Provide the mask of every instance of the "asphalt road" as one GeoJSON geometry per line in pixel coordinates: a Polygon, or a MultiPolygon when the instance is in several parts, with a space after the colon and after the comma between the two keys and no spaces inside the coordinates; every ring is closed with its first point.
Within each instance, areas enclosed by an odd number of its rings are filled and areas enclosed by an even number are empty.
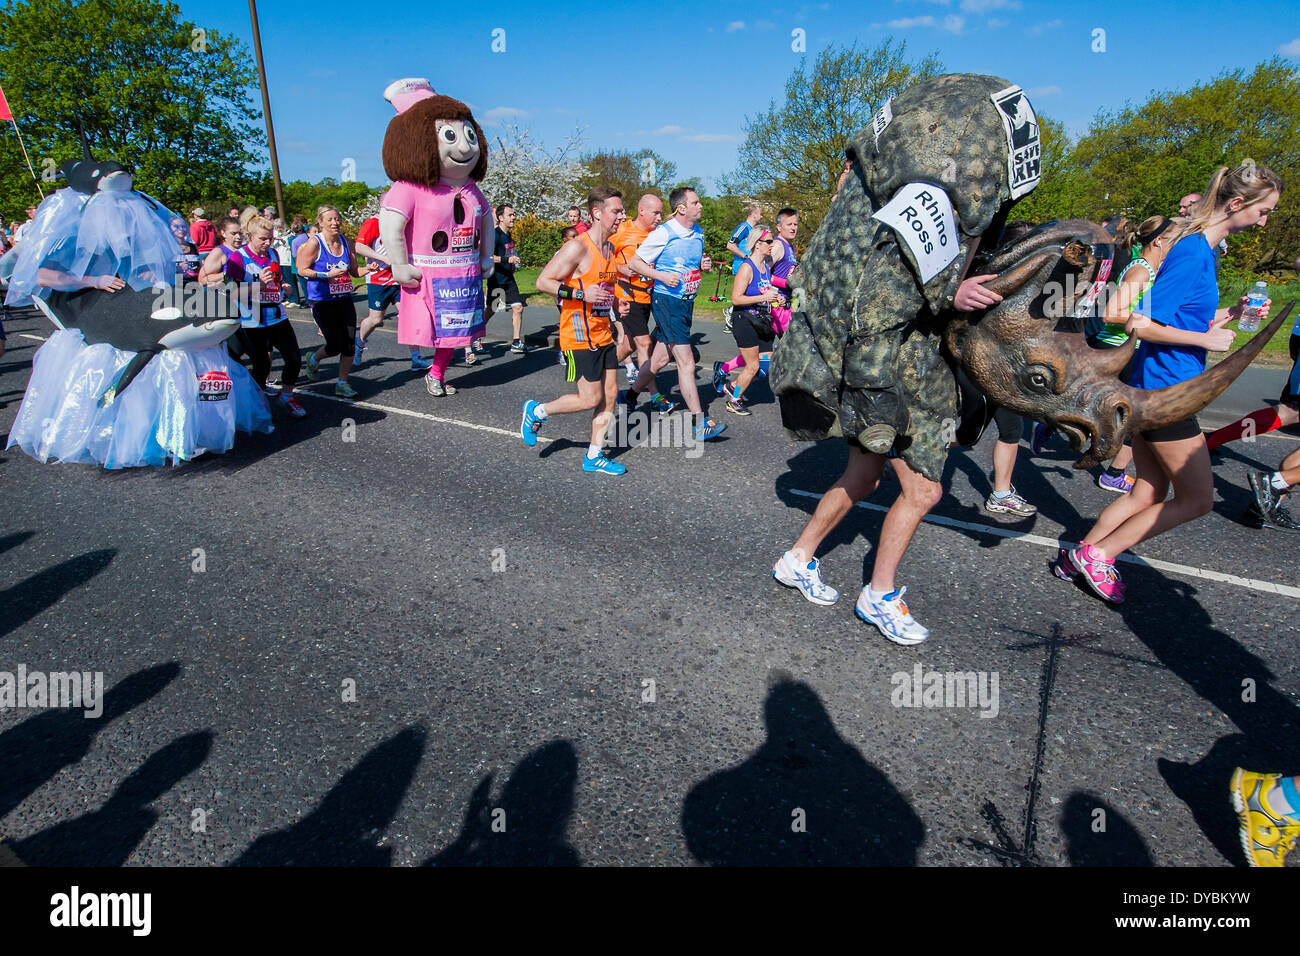
{"type": "MultiPolygon", "coordinates": [[[[521,402],[567,391],[550,347],[522,357],[505,353],[506,319],[489,327],[490,362],[450,373],[459,395],[431,399],[389,330],[378,333],[354,381],[358,402],[334,400],[331,381],[300,390],[310,416],[178,468],[117,472],[37,463],[15,449],[0,455],[7,507],[0,525],[0,671],[102,671],[106,694],[100,718],[55,710],[0,710],[0,838],[28,864],[829,863],[957,865],[1068,864],[1242,865],[1226,784],[1233,765],[1300,773],[1295,636],[1300,590],[1293,537],[1243,527],[1247,467],[1273,467],[1297,438],[1278,434],[1230,448],[1216,466],[1215,512],[1136,549],[1157,565],[1123,564],[1131,600],[1112,608],[1048,572],[1057,538],[1075,540],[1109,499],[1060,444],[1033,460],[1024,446],[1014,483],[1042,512],[1031,522],[1002,522],[984,512],[992,440],[949,460],[946,497],[918,534],[899,574],[912,609],[933,636],[915,649],[895,646],[852,615],[864,561],[898,485],[891,479],[827,541],[824,577],[844,595],[834,608],[815,607],[773,581],[769,570],[844,465],[843,445],[790,443],[764,384],[750,419],[712,410],[731,427],[694,458],[681,447],[622,449],[623,479],[581,473],[586,419],[554,418],[533,450],[517,437],[521,402]],[[926,673],[975,672],[989,694],[973,706],[901,706],[915,667],[926,673]]],[[[9,322],[9,350],[0,362],[0,428],[12,424],[43,326],[9,322]]],[[[1277,394],[1285,370],[1253,372],[1201,420],[1217,425],[1277,394]]],[[[700,349],[707,362],[735,353],[718,325],[702,322],[700,349]]],[[[555,313],[530,307],[527,327],[543,343],[555,313]]],[[[303,344],[319,341],[304,313],[292,312],[303,344]]]]}

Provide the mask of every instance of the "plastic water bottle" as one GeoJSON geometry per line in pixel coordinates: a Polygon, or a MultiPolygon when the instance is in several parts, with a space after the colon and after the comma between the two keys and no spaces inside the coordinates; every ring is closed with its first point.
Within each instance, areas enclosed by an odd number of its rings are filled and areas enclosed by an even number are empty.
{"type": "Polygon", "coordinates": [[[1260,316],[1259,311],[1268,299],[1266,282],[1258,281],[1249,294],[1238,325],[1240,331],[1254,332],[1260,328],[1260,316]]]}

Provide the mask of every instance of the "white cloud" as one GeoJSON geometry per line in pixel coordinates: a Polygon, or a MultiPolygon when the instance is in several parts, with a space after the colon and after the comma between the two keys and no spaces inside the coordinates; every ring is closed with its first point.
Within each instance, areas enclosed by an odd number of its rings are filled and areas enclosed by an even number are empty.
{"type": "Polygon", "coordinates": [[[739,142],[740,137],[730,134],[707,132],[703,132],[677,125],[666,125],[653,130],[640,129],[620,132],[616,135],[643,138],[670,138],[679,142],[702,143],[718,143],[739,142]]]}
{"type": "Polygon", "coordinates": [[[1020,0],[961,0],[960,6],[963,11],[970,13],[982,13],[997,9],[1020,9],[1022,5],[1020,0]]]}
{"type": "Polygon", "coordinates": [[[1291,57],[1300,57],[1300,37],[1282,45],[1278,51],[1283,55],[1291,57]]]}
{"type": "Polygon", "coordinates": [[[1040,35],[1046,32],[1060,27],[1063,22],[1060,18],[1042,23],[1036,24],[1028,29],[1026,32],[1032,35],[1040,35]]]}
{"type": "Polygon", "coordinates": [[[655,136],[668,136],[679,137],[688,132],[684,127],[677,125],[666,125],[651,132],[650,135],[655,136]]]}
{"type": "Polygon", "coordinates": [[[1035,87],[1025,91],[1031,100],[1045,97],[1062,95],[1062,90],[1059,86],[1053,85],[1047,86],[1035,87]]]}
{"type": "Polygon", "coordinates": [[[745,30],[745,25],[744,21],[733,21],[728,23],[725,29],[728,33],[733,32],[745,30]]]}
{"type": "Polygon", "coordinates": [[[1004,27],[1010,24],[1008,20],[997,18],[990,18],[987,22],[987,26],[994,29],[1004,27]]]}
{"type": "Polygon", "coordinates": [[[936,19],[932,16],[926,15],[924,16],[903,18],[892,20],[887,22],[886,26],[895,29],[906,29],[919,26],[932,26],[936,25],[936,19]]]}
{"type": "Polygon", "coordinates": [[[510,107],[497,107],[482,113],[481,122],[484,127],[497,126],[508,120],[519,120],[526,119],[530,115],[526,110],[510,107]]]}
{"type": "Polygon", "coordinates": [[[680,136],[676,137],[680,142],[702,143],[720,143],[739,142],[739,137],[734,135],[717,133],[694,133],[680,136]]]}
{"type": "Polygon", "coordinates": [[[949,15],[944,18],[942,26],[944,30],[957,34],[961,34],[965,22],[965,18],[957,15],[949,15]]]}

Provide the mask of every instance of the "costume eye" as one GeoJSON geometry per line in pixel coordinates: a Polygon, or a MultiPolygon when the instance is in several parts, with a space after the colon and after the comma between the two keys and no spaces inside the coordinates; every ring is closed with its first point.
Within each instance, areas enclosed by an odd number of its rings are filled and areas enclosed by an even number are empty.
{"type": "Polygon", "coordinates": [[[1042,392],[1054,392],[1055,388],[1056,376],[1054,370],[1040,365],[1038,366],[1029,366],[1024,373],[1024,381],[1031,390],[1042,392]]]}
{"type": "Polygon", "coordinates": [[[457,134],[455,129],[450,126],[444,126],[441,130],[442,139],[449,144],[454,144],[457,140],[457,134]]]}
{"type": "Polygon", "coordinates": [[[473,127],[466,126],[464,130],[464,134],[467,141],[471,146],[477,146],[477,138],[472,128],[473,127]]]}

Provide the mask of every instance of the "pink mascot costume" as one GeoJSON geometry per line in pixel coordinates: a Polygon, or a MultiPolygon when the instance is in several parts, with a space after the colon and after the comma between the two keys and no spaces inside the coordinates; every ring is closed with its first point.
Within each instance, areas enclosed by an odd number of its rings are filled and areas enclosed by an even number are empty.
{"type": "Polygon", "coordinates": [[[393,182],[384,199],[379,216],[380,236],[390,256],[393,276],[402,286],[398,317],[398,341],[402,344],[436,349],[425,383],[430,394],[440,397],[457,391],[445,382],[453,351],[483,336],[485,327],[482,281],[492,270],[494,232],[490,209],[477,184],[487,172],[487,152],[482,131],[465,103],[436,93],[427,79],[402,79],[391,84],[383,94],[398,112],[387,128],[383,149],[384,171],[393,182]]]}

